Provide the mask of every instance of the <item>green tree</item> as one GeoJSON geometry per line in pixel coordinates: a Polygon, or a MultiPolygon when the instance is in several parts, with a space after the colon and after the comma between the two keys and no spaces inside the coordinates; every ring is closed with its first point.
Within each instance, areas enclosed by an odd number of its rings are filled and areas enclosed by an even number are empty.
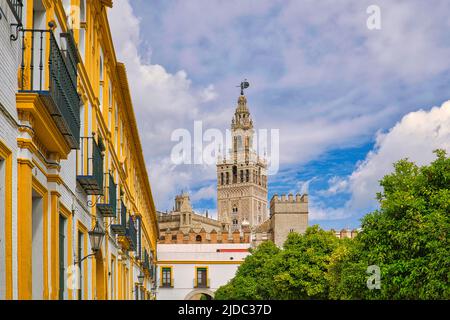
{"type": "Polygon", "coordinates": [[[253,300],[270,299],[270,284],[272,280],[276,262],[276,258],[280,251],[280,250],[271,240],[263,243],[251,252],[251,255],[247,256],[243,263],[238,269],[234,278],[228,282],[228,284],[219,288],[215,294],[215,299],[220,300],[253,300]]]}
{"type": "Polygon", "coordinates": [[[328,278],[331,284],[330,297],[336,299],[450,299],[450,161],[443,150],[436,151],[437,159],[428,166],[419,167],[408,160],[401,160],[394,165],[395,171],[381,180],[382,192],[376,195],[380,205],[380,209],[364,217],[362,221],[362,231],[351,245],[341,252],[335,252],[330,265],[328,278]],[[367,276],[364,271],[370,265],[378,265],[381,270],[381,290],[368,290],[366,286],[367,276]]]}
{"type": "Polygon", "coordinates": [[[272,292],[272,296],[276,299],[287,299],[291,300],[300,299],[326,299],[328,296],[329,286],[326,276],[329,263],[333,252],[339,245],[340,241],[336,238],[332,232],[325,231],[321,229],[316,225],[307,229],[304,235],[296,233],[290,233],[284,245],[283,249],[277,257],[276,272],[273,277],[272,292]]]}
{"type": "Polygon", "coordinates": [[[266,242],[262,244],[248,256],[238,270],[235,277],[226,285],[218,289],[216,293],[216,299],[275,299],[279,300],[286,299],[323,299],[328,297],[327,267],[333,250],[338,247],[340,241],[330,232],[323,231],[317,225],[307,229],[304,235],[293,233],[289,234],[282,251],[271,242],[266,242]]]}

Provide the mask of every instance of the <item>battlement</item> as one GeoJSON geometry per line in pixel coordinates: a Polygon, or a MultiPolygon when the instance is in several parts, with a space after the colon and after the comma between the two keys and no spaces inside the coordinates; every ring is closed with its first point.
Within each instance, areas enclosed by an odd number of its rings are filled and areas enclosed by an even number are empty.
{"type": "Polygon", "coordinates": [[[161,232],[159,240],[159,244],[206,244],[229,243],[250,243],[251,239],[251,232],[250,228],[245,228],[241,231],[236,231],[232,232],[219,230],[217,232],[214,228],[212,231],[208,232],[203,228],[195,230],[191,228],[187,233],[180,230],[172,230],[171,231],[169,227],[165,232],[161,232]]]}
{"type": "Polygon", "coordinates": [[[272,198],[270,202],[270,224],[273,235],[273,238],[276,245],[281,246],[284,242],[290,232],[297,232],[301,234],[305,232],[308,225],[308,194],[301,195],[299,194],[294,195],[291,193],[286,196],[284,193],[280,198],[276,193],[272,198]]]}
{"type": "Polygon", "coordinates": [[[295,196],[291,193],[286,196],[286,194],[282,194],[279,198],[278,194],[274,194],[270,202],[271,204],[274,203],[308,203],[308,195],[306,194],[300,195],[298,192],[295,196]]]}

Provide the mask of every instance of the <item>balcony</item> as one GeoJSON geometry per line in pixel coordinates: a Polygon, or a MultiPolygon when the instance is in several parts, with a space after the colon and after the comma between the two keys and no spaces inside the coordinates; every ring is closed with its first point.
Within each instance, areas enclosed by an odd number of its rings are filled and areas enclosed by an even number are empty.
{"type": "Polygon", "coordinates": [[[136,251],[137,249],[137,232],[133,218],[130,215],[129,219],[128,226],[127,225],[125,236],[128,241],[128,249],[131,251],[136,251]]]}
{"type": "Polygon", "coordinates": [[[194,283],[193,287],[196,288],[210,288],[210,280],[209,278],[207,279],[203,279],[203,281],[199,281],[199,279],[194,279],[194,283]]]}
{"type": "Polygon", "coordinates": [[[108,181],[108,185],[105,187],[105,191],[102,202],[97,204],[97,211],[104,217],[111,217],[116,218],[117,202],[117,187],[114,181],[114,177],[110,174],[112,173],[108,173],[104,175],[106,176],[105,181],[108,181]]]}
{"type": "Polygon", "coordinates": [[[120,199],[120,214],[119,218],[121,219],[116,218],[116,224],[112,224],[111,227],[111,232],[120,236],[125,236],[127,227],[126,222],[127,213],[127,209],[124,204],[120,199]]]}
{"type": "Polygon", "coordinates": [[[12,24],[20,27],[23,25],[22,22],[23,0],[6,0],[6,2],[8,5],[17,23],[18,24],[12,24]]]}
{"type": "MultiPolygon", "coordinates": [[[[67,156],[67,150],[80,148],[80,98],[77,91],[77,72],[78,56],[71,33],[61,34],[60,43],[65,45],[66,49],[62,50],[52,30],[25,29],[21,31],[21,37],[22,59],[19,72],[19,78],[18,109],[23,109],[32,112],[36,123],[33,128],[49,151],[57,151],[67,156]]],[[[20,1],[9,1],[13,7],[20,8],[20,1]]]]}
{"type": "Polygon", "coordinates": [[[81,186],[88,195],[103,195],[104,192],[103,187],[103,180],[104,176],[103,169],[103,157],[102,152],[94,137],[82,137],[80,140],[80,146],[78,162],[78,171],[77,180],[81,186]]]}

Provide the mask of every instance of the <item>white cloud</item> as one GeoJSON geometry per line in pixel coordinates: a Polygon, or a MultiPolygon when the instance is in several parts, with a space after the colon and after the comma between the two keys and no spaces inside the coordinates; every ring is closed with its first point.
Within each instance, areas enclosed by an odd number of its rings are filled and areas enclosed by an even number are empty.
{"type": "Polygon", "coordinates": [[[218,95],[213,84],[212,86],[212,84],[207,87],[203,89],[201,93],[200,92],[201,100],[204,102],[208,102],[212,101],[216,99],[218,95]]]}
{"type": "Polygon", "coordinates": [[[202,94],[198,94],[198,89],[194,88],[186,72],[182,70],[170,74],[163,66],[146,61],[139,49],[141,42],[141,31],[140,22],[133,12],[129,0],[114,1],[114,7],[109,12],[110,24],[118,60],[125,63],[127,72],[142,143],[156,205],[158,209],[162,210],[171,206],[174,194],[184,188],[185,190],[197,182],[214,174],[209,168],[198,166],[186,168],[172,165],[169,156],[173,144],[170,140],[172,131],[178,128],[192,128],[194,120],[202,119],[198,105],[207,100],[211,100],[215,98],[214,86],[209,86],[201,90],[202,94]]]}
{"type": "Polygon", "coordinates": [[[328,189],[321,192],[318,192],[322,195],[333,195],[348,191],[348,187],[349,183],[348,184],[348,179],[336,176],[333,177],[328,180],[328,184],[329,185],[328,189]]]}
{"type": "Polygon", "coordinates": [[[421,110],[407,114],[392,128],[386,133],[377,133],[375,149],[368,153],[365,160],[358,165],[356,170],[346,179],[338,178],[330,179],[328,193],[350,192],[350,199],[343,208],[326,208],[320,202],[312,205],[311,212],[312,219],[325,220],[330,220],[346,218],[352,215],[360,216],[375,208],[377,204],[375,198],[376,193],[380,191],[379,181],[386,175],[393,171],[393,164],[399,160],[407,158],[419,165],[426,165],[435,159],[434,149],[443,149],[450,153],[450,101],[446,101],[441,107],[434,107],[430,110],[421,110]]]}
{"type": "Polygon", "coordinates": [[[192,194],[190,198],[191,198],[192,201],[209,200],[217,198],[216,197],[216,185],[214,182],[212,185],[205,187],[201,188],[192,194]]]}
{"type": "MultiPolygon", "coordinates": [[[[263,0],[235,1],[156,1],[151,3],[151,17],[144,12],[133,12],[129,0],[115,1],[110,14],[110,23],[118,58],[126,64],[145,156],[157,207],[163,209],[171,205],[173,195],[181,189],[192,189],[204,182],[215,178],[215,166],[172,166],[168,159],[172,145],[170,135],[175,128],[192,128],[194,120],[204,120],[204,130],[211,127],[224,129],[229,127],[238,91],[235,87],[243,76],[250,79],[249,104],[257,128],[280,128],[280,165],[301,165],[334,148],[343,148],[367,140],[379,129],[389,127],[400,116],[415,109],[419,96],[433,93],[418,91],[410,96],[395,95],[400,91],[413,90],[408,84],[426,82],[450,67],[447,31],[450,26],[447,16],[448,1],[436,1],[432,7],[420,1],[378,1],[382,11],[382,31],[368,31],[366,27],[366,8],[372,1],[348,0],[338,4],[333,1],[284,1],[263,0]],[[169,67],[153,63],[148,57],[156,57],[169,67]],[[320,96],[308,96],[310,90],[320,90],[320,96]],[[400,85],[400,90],[393,92],[389,91],[394,85],[400,85]],[[289,96],[284,90],[302,93],[289,96]],[[164,11],[156,7],[164,2],[164,11]],[[147,19],[141,22],[136,16],[147,19]],[[152,48],[145,53],[144,47],[152,48]]],[[[374,151],[373,160],[368,156],[365,166],[354,172],[345,187],[355,196],[348,208],[357,210],[374,200],[373,190],[362,182],[372,180],[381,172],[371,168],[370,163],[383,162],[376,157],[382,147],[374,151]]],[[[344,191],[344,181],[330,182],[329,193],[344,191]]],[[[375,165],[390,170],[392,161],[375,165]]],[[[316,217],[322,217],[326,213],[318,206],[316,217]]],[[[337,211],[334,216],[345,216],[337,211]]],[[[381,146],[382,135],[378,137],[381,146]]]]}
{"type": "Polygon", "coordinates": [[[441,107],[435,107],[428,111],[421,110],[416,112],[409,113],[387,133],[379,133],[377,137],[375,149],[367,155],[365,161],[360,164],[357,169],[349,178],[349,184],[352,195],[351,205],[357,208],[363,208],[369,206],[375,202],[374,198],[377,191],[379,191],[379,181],[385,175],[392,172],[394,163],[400,159],[407,158],[419,165],[429,164],[435,157],[433,151],[440,148],[450,151],[450,101],[446,101],[441,107]]]}

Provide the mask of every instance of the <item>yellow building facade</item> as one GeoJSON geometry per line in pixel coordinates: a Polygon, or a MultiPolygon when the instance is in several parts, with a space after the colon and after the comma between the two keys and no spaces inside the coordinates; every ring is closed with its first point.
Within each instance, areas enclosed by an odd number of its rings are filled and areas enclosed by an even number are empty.
{"type": "Polygon", "coordinates": [[[2,15],[0,22],[0,59],[4,65],[0,81],[0,299],[113,299],[153,299],[156,285],[156,244],[158,236],[156,212],[140,141],[124,64],[117,61],[106,12],[113,4],[111,0],[0,0],[2,15]],[[94,253],[90,235],[96,225],[104,234],[99,250],[94,253]]]}

